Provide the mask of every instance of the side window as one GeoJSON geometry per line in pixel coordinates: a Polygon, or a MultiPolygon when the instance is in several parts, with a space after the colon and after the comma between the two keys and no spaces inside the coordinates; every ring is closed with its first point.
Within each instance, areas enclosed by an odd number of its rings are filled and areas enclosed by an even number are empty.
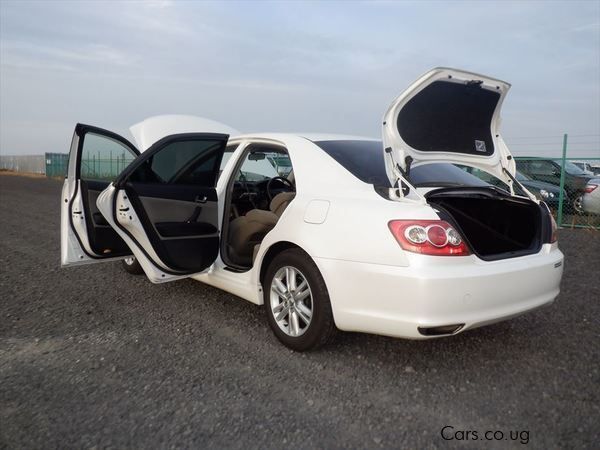
{"type": "Polygon", "coordinates": [[[214,140],[183,140],[169,143],[148,159],[129,176],[129,181],[149,183],[184,185],[214,186],[216,182],[217,171],[215,170],[221,161],[223,141],[214,140]]]}
{"type": "Polygon", "coordinates": [[[81,154],[80,173],[81,179],[86,180],[111,181],[115,179],[137,156],[125,145],[118,141],[108,137],[89,132],[86,133],[81,154]]]}

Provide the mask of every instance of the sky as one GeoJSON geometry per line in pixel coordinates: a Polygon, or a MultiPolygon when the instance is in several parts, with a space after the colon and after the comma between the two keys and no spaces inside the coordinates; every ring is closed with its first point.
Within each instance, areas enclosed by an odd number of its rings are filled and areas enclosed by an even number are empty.
{"type": "Polygon", "coordinates": [[[513,85],[502,109],[502,134],[515,155],[560,155],[563,133],[569,133],[569,156],[600,157],[600,1],[400,2],[306,2],[80,1],[61,2],[0,0],[0,154],[40,154],[46,152],[67,152],[75,123],[83,122],[126,134],[129,126],[149,116],[161,114],[191,114],[215,119],[241,131],[328,132],[379,137],[381,119],[390,102],[415,79],[433,67],[444,66],[464,69],[508,81],[513,85]]]}

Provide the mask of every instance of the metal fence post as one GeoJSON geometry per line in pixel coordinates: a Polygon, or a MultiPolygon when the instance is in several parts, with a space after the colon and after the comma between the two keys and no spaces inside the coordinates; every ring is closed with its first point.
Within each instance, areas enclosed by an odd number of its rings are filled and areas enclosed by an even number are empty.
{"type": "Polygon", "coordinates": [[[561,171],[559,189],[560,189],[559,196],[559,202],[557,220],[557,224],[560,228],[562,225],[563,212],[564,194],[565,172],[565,166],[567,150],[567,143],[568,135],[566,132],[563,137],[562,161],[561,162],[561,171]]]}

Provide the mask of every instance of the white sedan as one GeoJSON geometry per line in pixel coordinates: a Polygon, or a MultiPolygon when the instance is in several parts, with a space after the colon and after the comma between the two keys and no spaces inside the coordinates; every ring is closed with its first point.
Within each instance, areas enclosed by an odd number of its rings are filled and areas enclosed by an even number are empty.
{"type": "Polygon", "coordinates": [[[563,257],[557,246],[555,224],[545,204],[541,203],[515,179],[515,163],[499,132],[501,103],[511,85],[488,77],[453,69],[435,68],[416,81],[391,104],[383,119],[383,141],[347,136],[273,133],[241,135],[221,123],[187,116],[161,116],[148,119],[131,128],[136,146],[117,134],[87,125],[76,125],[61,202],[61,261],[66,266],[121,259],[129,272],[144,273],[154,284],[191,277],[259,305],[264,304],[268,322],[278,339],[293,350],[310,350],[327,342],[338,329],[417,339],[446,336],[515,316],[552,302],[559,294],[563,257]],[[461,165],[484,170],[504,182],[508,190],[493,187],[461,169],[461,165]]]}

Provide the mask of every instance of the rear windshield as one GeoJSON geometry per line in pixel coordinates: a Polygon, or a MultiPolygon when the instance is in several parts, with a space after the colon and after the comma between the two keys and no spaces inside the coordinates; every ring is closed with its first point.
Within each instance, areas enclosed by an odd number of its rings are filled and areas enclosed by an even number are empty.
{"type": "MultiPolygon", "coordinates": [[[[313,142],[346,169],[363,182],[379,186],[390,186],[385,167],[382,141],[348,140],[335,140],[333,141],[319,141],[313,142]]],[[[409,181],[416,187],[442,187],[465,186],[489,186],[489,184],[459,168],[449,163],[432,163],[411,168],[409,181]]]]}
{"type": "Polygon", "coordinates": [[[383,158],[382,141],[350,140],[333,140],[331,141],[319,141],[313,142],[346,169],[363,182],[379,186],[389,185],[385,164],[383,158]]]}
{"type": "MultiPolygon", "coordinates": [[[[573,163],[569,161],[565,161],[565,171],[570,174],[573,175],[585,175],[585,172],[579,167],[573,163]]],[[[560,160],[558,163],[560,164],[560,160]]]]}

